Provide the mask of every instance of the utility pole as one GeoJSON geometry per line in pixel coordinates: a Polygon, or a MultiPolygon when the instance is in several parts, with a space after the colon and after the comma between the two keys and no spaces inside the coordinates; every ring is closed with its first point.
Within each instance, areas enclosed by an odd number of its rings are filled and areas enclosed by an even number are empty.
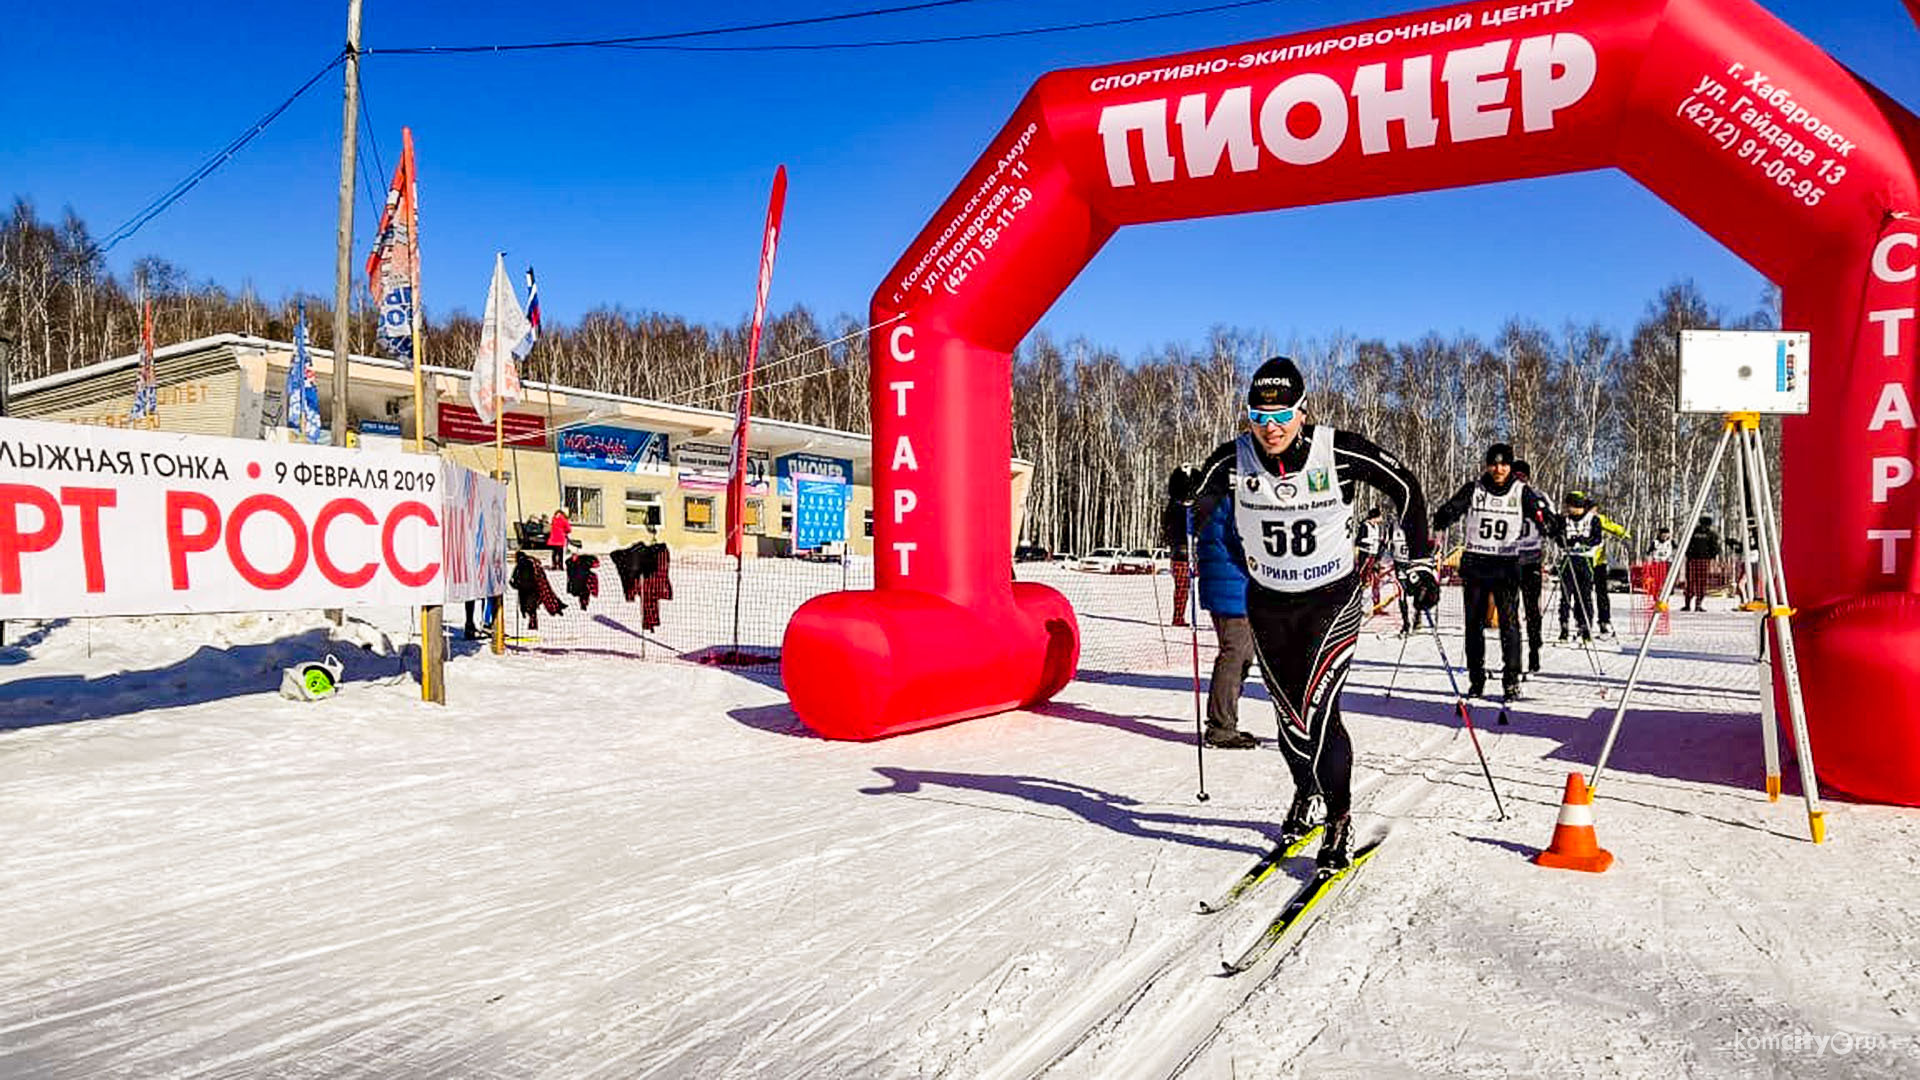
{"type": "Polygon", "coordinates": [[[350,301],[352,285],[353,222],[356,167],[361,0],[348,0],[348,20],[345,53],[345,78],[340,183],[339,187],[335,309],[333,325],[332,444],[338,447],[347,446],[347,435],[351,428],[351,411],[349,399],[350,369],[350,301]]]}
{"type": "MultiPolygon", "coordinates": [[[[332,422],[331,443],[337,447],[346,447],[351,429],[350,384],[351,349],[350,340],[350,302],[352,286],[353,225],[356,168],[361,0],[349,0],[343,102],[343,126],[338,211],[335,306],[333,323],[332,422]]],[[[327,609],[326,615],[336,627],[344,623],[342,609],[327,609]]]]}

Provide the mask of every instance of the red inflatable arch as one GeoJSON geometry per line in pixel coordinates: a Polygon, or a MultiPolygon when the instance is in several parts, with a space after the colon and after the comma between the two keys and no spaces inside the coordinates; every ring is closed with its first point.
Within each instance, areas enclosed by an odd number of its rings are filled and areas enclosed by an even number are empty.
{"type": "Polygon", "coordinates": [[[871,336],[877,589],[816,597],[787,627],[782,674],[799,717],[827,737],[870,739],[1041,701],[1062,687],[1077,664],[1077,627],[1067,602],[1052,589],[1010,582],[1010,352],[1115,230],[1129,224],[1297,206],[1612,167],[1638,180],[1783,288],[1786,326],[1813,332],[1813,413],[1785,426],[1785,543],[1813,733],[1824,782],[1863,798],[1920,804],[1920,560],[1916,560],[1916,265],[1920,263],[1920,120],[1747,0],[1542,0],[1457,5],[1314,33],[1044,76],[874,295],[871,336]]]}

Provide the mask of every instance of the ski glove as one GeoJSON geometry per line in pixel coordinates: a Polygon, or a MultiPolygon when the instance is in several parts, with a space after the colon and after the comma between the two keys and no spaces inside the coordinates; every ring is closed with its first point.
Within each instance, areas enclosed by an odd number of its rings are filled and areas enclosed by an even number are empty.
{"type": "Polygon", "coordinates": [[[1441,598],[1433,558],[1425,558],[1406,563],[1401,575],[1401,586],[1416,610],[1425,611],[1435,608],[1441,598]]]}

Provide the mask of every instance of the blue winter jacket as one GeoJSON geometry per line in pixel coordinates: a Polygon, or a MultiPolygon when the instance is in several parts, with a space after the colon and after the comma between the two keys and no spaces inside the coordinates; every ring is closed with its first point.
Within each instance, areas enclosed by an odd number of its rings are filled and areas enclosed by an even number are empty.
{"type": "Polygon", "coordinates": [[[1222,500],[1209,521],[1197,524],[1196,547],[1199,601],[1204,609],[1221,616],[1245,617],[1247,612],[1246,596],[1249,578],[1240,560],[1233,554],[1229,536],[1234,510],[1233,500],[1222,500]]]}

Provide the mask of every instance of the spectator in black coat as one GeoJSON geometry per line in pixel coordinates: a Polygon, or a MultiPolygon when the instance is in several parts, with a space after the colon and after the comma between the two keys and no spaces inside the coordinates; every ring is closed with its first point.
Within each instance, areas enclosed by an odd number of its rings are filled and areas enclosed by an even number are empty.
{"type": "Polygon", "coordinates": [[[1711,516],[1702,515],[1688,541],[1686,549],[1687,567],[1683,611],[1703,611],[1705,595],[1714,562],[1722,553],[1721,540],[1714,528],[1711,516]]]}
{"type": "Polygon", "coordinates": [[[1188,540],[1188,506],[1193,501],[1196,467],[1190,463],[1175,468],[1169,476],[1166,501],[1161,514],[1161,544],[1168,549],[1174,588],[1172,626],[1186,626],[1189,609],[1192,570],[1188,540]]]}

